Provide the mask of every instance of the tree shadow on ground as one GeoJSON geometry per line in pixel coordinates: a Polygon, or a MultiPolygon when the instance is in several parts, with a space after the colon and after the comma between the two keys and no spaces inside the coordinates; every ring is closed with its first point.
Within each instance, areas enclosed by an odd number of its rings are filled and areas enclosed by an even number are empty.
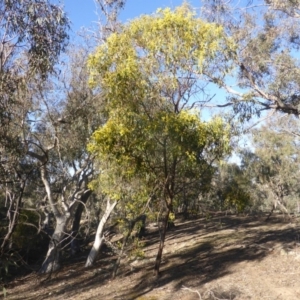
{"type": "MultiPolygon", "coordinates": [[[[229,228],[235,230],[237,225],[241,230],[245,229],[245,234],[241,236],[238,243],[230,245],[230,241],[222,247],[222,240],[219,248],[215,242],[219,239],[230,239],[230,236],[222,236],[218,237],[218,232],[214,231],[214,226],[208,227],[207,233],[217,233],[211,236],[212,243],[207,239],[203,242],[183,250],[177,253],[166,255],[164,259],[165,263],[162,264],[160,277],[149,280],[152,266],[147,269],[149,273],[145,273],[140,279],[142,283],[124,295],[124,299],[135,299],[130,296],[139,297],[146,294],[151,290],[162,288],[172,282],[174,289],[178,291],[185,285],[189,284],[190,287],[196,289],[205,284],[219,278],[229,274],[232,266],[241,262],[248,261],[260,260],[275,250],[272,246],[280,244],[283,248],[295,243],[299,237],[297,229],[291,227],[277,230],[267,229],[259,231],[260,226],[269,226],[263,221],[248,218],[243,222],[235,218],[227,217],[222,219],[223,227],[219,232],[229,228]],[[265,247],[266,243],[269,246],[265,247]]],[[[185,225],[180,233],[193,234],[185,225]]],[[[273,224],[285,224],[282,219],[272,221],[273,224]]],[[[240,293],[237,291],[230,291],[232,299],[240,293]]],[[[233,231],[232,234],[240,234],[237,232],[233,231]]]]}
{"type": "MultiPolygon", "coordinates": [[[[121,266],[117,280],[133,279],[131,284],[120,286],[105,293],[105,286],[115,284],[110,280],[113,266],[116,256],[112,255],[101,256],[94,266],[90,268],[84,268],[85,255],[76,262],[65,264],[61,271],[53,275],[51,279],[41,283],[41,279],[32,286],[33,290],[46,288],[44,292],[25,299],[32,300],[45,299],[67,295],[69,299],[76,296],[80,293],[91,290],[96,287],[103,286],[103,291],[92,299],[137,299],[152,291],[162,289],[172,284],[172,290],[179,291],[184,285],[196,290],[207,283],[231,273],[231,267],[241,262],[261,260],[273,250],[275,244],[285,246],[298,241],[297,228],[289,226],[280,219],[267,223],[262,219],[250,217],[220,216],[209,220],[201,219],[176,224],[175,230],[169,231],[166,240],[165,251],[161,267],[161,272],[158,278],[153,276],[153,260],[136,265],[134,268],[128,263],[121,266]],[[278,226],[272,228],[274,224],[278,226]]],[[[146,246],[145,253],[151,252],[153,258],[156,254],[158,238],[158,231],[147,234],[145,241],[146,246]]],[[[227,293],[232,300],[239,294],[239,290],[233,291],[214,291],[216,297],[226,299],[227,293]]]]}

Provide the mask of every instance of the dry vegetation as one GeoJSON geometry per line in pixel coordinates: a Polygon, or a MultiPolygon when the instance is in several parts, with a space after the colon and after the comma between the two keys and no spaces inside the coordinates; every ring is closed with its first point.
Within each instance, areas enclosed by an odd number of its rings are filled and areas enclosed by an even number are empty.
{"type": "Polygon", "coordinates": [[[155,300],[180,299],[184,300],[201,299],[233,299],[237,300],[252,299],[286,299],[293,300],[300,299],[300,287],[299,283],[300,267],[300,249],[299,222],[296,218],[291,222],[286,220],[281,216],[273,217],[267,224],[262,217],[217,216],[208,220],[200,219],[183,222],[177,222],[176,227],[168,232],[160,278],[153,277],[153,263],[157,249],[158,232],[149,232],[145,238],[144,259],[136,260],[124,259],[118,276],[115,280],[111,280],[111,273],[115,257],[111,252],[102,253],[95,266],[88,269],[84,268],[85,255],[76,261],[66,261],[62,270],[54,274],[50,278],[37,276],[33,273],[21,278],[17,278],[7,285],[7,299],[22,300],[61,299],[124,299],[155,300]]]}

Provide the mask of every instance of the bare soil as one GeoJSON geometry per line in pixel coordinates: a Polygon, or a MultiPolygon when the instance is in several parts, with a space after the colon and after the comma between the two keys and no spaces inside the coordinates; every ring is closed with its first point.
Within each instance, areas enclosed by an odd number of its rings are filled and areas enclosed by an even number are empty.
{"type": "Polygon", "coordinates": [[[27,300],[98,299],[102,300],[119,299],[160,300],[227,299],[244,300],[248,299],[295,300],[300,299],[300,241],[299,220],[295,218],[291,221],[286,220],[281,216],[271,218],[270,222],[265,222],[265,217],[221,216],[216,216],[208,220],[204,218],[182,222],[177,222],[175,228],[168,231],[161,270],[161,274],[158,278],[153,275],[153,267],[158,244],[158,232],[148,233],[145,239],[144,259],[134,259],[124,258],[118,276],[115,280],[111,280],[111,273],[116,256],[111,253],[102,253],[94,267],[88,269],[84,267],[85,254],[76,261],[66,261],[58,273],[52,274],[51,278],[38,276],[34,273],[16,279],[8,284],[6,299],[27,300]]]}

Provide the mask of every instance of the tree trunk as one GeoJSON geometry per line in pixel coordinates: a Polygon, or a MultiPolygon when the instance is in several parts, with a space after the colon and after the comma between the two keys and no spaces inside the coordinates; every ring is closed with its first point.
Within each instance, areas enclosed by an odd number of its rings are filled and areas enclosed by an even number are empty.
{"type": "Polygon", "coordinates": [[[107,200],[107,204],[106,209],[104,213],[98,226],[93,246],[88,256],[85,266],[86,267],[92,266],[96,260],[100,249],[103,243],[104,239],[103,235],[104,227],[110,215],[117,203],[117,201],[114,201],[111,205],[109,200],[107,200]]]}
{"type": "Polygon", "coordinates": [[[278,200],[278,203],[281,208],[281,212],[282,210],[284,214],[284,211],[288,216],[290,220],[291,218],[290,213],[289,212],[285,205],[284,205],[282,201],[278,200]]]}
{"type": "Polygon", "coordinates": [[[78,239],[77,238],[78,233],[80,226],[81,217],[86,203],[92,192],[91,190],[87,190],[81,197],[81,201],[78,205],[75,212],[72,226],[71,239],[71,251],[72,255],[74,255],[79,252],[79,248],[80,248],[78,239]]]}
{"type": "Polygon", "coordinates": [[[169,218],[170,210],[168,207],[168,209],[164,218],[163,217],[163,222],[162,227],[160,231],[160,242],[156,259],[154,270],[155,275],[158,276],[159,274],[160,267],[163,251],[165,239],[168,222],[169,218]]]}
{"type": "Polygon", "coordinates": [[[26,183],[26,181],[22,181],[20,189],[20,194],[15,204],[12,198],[11,201],[9,209],[7,213],[8,215],[9,220],[8,231],[5,236],[1,245],[0,249],[1,249],[0,253],[1,255],[3,254],[8,243],[14,231],[17,224],[17,222],[22,201],[24,191],[26,183]]]}
{"type": "Polygon", "coordinates": [[[129,238],[132,233],[135,224],[135,220],[131,220],[133,221],[129,221],[129,227],[126,235],[123,241],[122,247],[120,253],[119,253],[117,261],[115,263],[114,268],[112,274],[112,279],[115,279],[121,260],[122,257],[129,238]]]}
{"type": "Polygon", "coordinates": [[[68,221],[70,217],[69,211],[65,211],[62,215],[53,200],[52,193],[49,180],[48,179],[48,174],[46,164],[47,160],[47,156],[38,158],[40,157],[33,153],[32,156],[36,157],[43,163],[40,168],[41,172],[41,178],[43,182],[51,209],[54,215],[56,221],[56,225],[55,230],[51,238],[51,239],[46,257],[39,272],[41,274],[54,272],[60,268],[60,250],[62,241],[65,233],[65,229],[68,221]]]}
{"type": "Polygon", "coordinates": [[[51,238],[51,240],[49,244],[49,248],[45,259],[39,272],[40,274],[51,273],[58,270],[60,267],[60,250],[63,239],[64,238],[66,225],[69,218],[65,216],[61,216],[61,217],[56,218],[56,225],[55,230],[51,238]]]}
{"type": "Polygon", "coordinates": [[[273,203],[272,209],[271,210],[269,214],[265,220],[267,222],[273,213],[273,211],[277,208],[277,204],[278,204],[276,199],[273,203]]]}
{"type": "Polygon", "coordinates": [[[282,212],[285,213],[283,212],[287,213],[287,214],[290,220],[291,218],[291,217],[287,209],[283,203],[281,202],[283,201],[281,201],[277,199],[278,200],[275,200],[271,211],[270,212],[265,221],[267,222],[270,218],[273,212],[277,207],[277,205],[279,205],[281,209],[282,212]]]}
{"type": "Polygon", "coordinates": [[[131,235],[136,223],[139,222],[141,222],[141,227],[138,233],[137,232],[138,238],[139,238],[145,235],[146,217],[146,216],[147,215],[143,214],[132,220],[129,221],[129,225],[127,233],[123,241],[122,247],[120,253],[118,254],[118,258],[116,262],[115,263],[112,275],[113,280],[116,277],[117,273],[121,260],[122,257],[129,238],[131,235]]]}

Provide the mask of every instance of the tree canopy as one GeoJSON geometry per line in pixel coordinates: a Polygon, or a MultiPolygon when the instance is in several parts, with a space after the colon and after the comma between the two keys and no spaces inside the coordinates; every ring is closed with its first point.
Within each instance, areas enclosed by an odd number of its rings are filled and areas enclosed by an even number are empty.
{"type": "Polygon", "coordinates": [[[183,183],[200,185],[203,174],[212,171],[212,162],[230,151],[230,128],[218,117],[208,122],[202,122],[199,117],[199,111],[192,109],[197,101],[193,98],[199,90],[199,77],[216,63],[215,59],[233,46],[220,26],[204,22],[196,17],[188,5],[184,5],[172,11],[170,9],[160,10],[152,16],[143,16],[123,26],[120,32],[112,34],[96,51],[88,60],[91,76],[90,82],[92,86],[100,88],[105,100],[107,119],[106,123],[94,132],[92,141],[89,146],[90,151],[96,153],[100,160],[111,161],[123,167],[122,175],[127,176],[137,176],[144,179],[145,184],[158,188],[157,196],[163,198],[166,208],[166,219],[173,210],[174,197],[182,190],[183,183]]]}
{"type": "Polygon", "coordinates": [[[221,81],[212,76],[212,80],[216,82],[228,92],[226,100],[224,99],[221,107],[228,105],[233,106],[235,113],[239,113],[244,120],[267,110],[299,115],[299,60],[297,59],[299,47],[299,1],[293,1],[262,0],[254,1],[245,1],[225,0],[217,1],[205,0],[202,10],[204,16],[209,20],[221,25],[237,46],[236,55],[233,60],[234,70],[230,76],[221,81]]]}

